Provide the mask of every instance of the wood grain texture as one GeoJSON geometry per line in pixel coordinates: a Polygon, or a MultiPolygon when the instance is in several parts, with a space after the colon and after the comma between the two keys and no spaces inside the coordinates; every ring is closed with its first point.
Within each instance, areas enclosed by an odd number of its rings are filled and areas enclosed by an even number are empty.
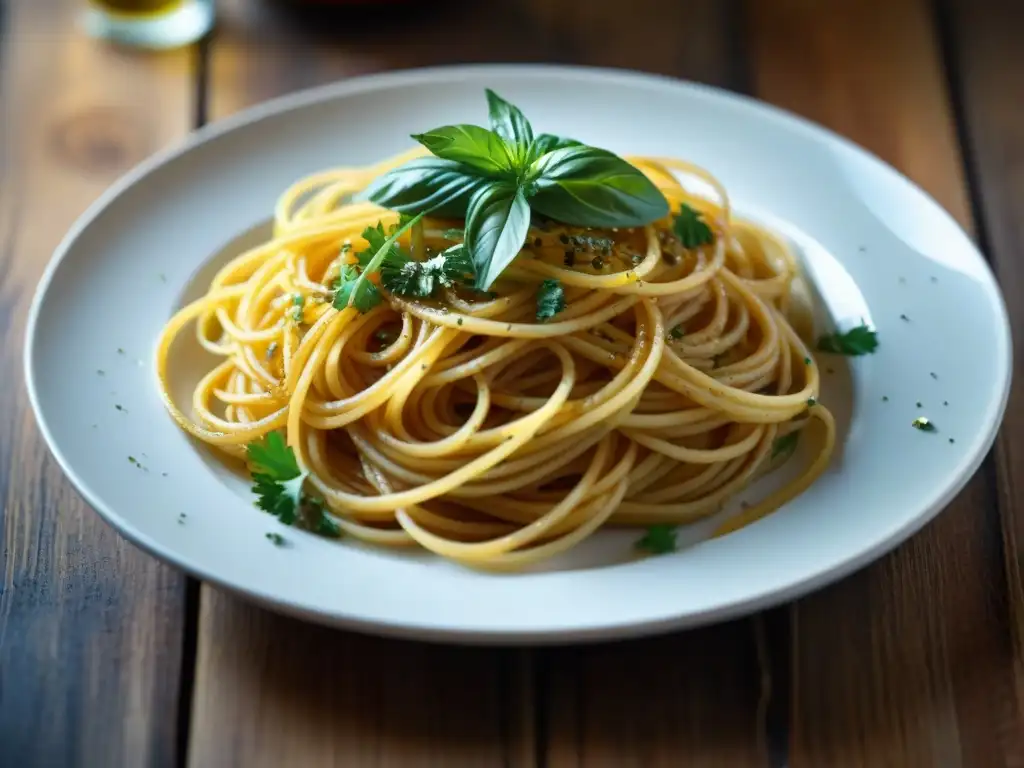
{"type": "Polygon", "coordinates": [[[744,768],[769,765],[762,708],[770,689],[762,679],[749,619],[709,628],[640,641],[549,651],[545,657],[545,695],[540,704],[545,717],[547,766],[558,768],[671,768],[684,765],[696,768],[744,768]]]}
{"type": "MultiPolygon", "coordinates": [[[[792,721],[791,762],[795,768],[837,767],[996,766],[1020,764],[1020,712],[1012,684],[1013,654],[1005,629],[1006,584],[1002,562],[1000,523],[988,464],[938,519],[890,556],[841,583],[798,602],[791,610],[792,721]]],[[[931,8],[924,0],[834,0],[826,4],[810,0],[752,0],[749,29],[757,95],[823,123],[872,150],[924,187],[969,230],[972,222],[952,108],[931,8]]]]}
{"type": "MultiPolygon", "coordinates": [[[[684,758],[702,766],[763,766],[758,714],[762,686],[750,622],[649,641],[554,651],[459,650],[370,639],[278,618],[219,592],[203,588],[190,763],[198,768],[213,765],[274,766],[284,764],[386,766],[453,765],[676,765],[684,758]],[[420,695],[445,704],[435,710],[413,702],[420,695]]],[[[213,118],[290,90],[376,70],[473,61],[555,61],[638,68],[736,87],[739,74],[731,4],[703,0],[682,5],[670,0],[634,0],[629,25],[622,25],[618,1],[565,0],[555,5],[541,0],[495,3],[447,2],[405,20],[379,16],[298,16],[240,0],[222,2],[222,23],[211,50],[209,101],[213,118]]]]}
{"type": "Polygon", "coordinates": [[[1024,50],[1019,43],[1024,31],[1024,6],[993,0],[967,3],[962,0],[944,0],[940,7],[947,45],[952,53],[950,67],[961,110],[965,147],[973,174],[976,208],[982,241],[1004,293],[1014,340],[1014,379],[1004,423],[995,454],[1005,556],[1009,626],[1013,647],[1013,669],[1004,671],[1012,681],[1014,697],[1006,696],[997,724],[1009,765],[1024,765],[1024,736],[1021,732],[1021,709],[1024,704],[1024,514],[1024,495],[1018,478],[1024,478],[1024,352],[1024,259],[1024,100],[1024,50]]]}
{"type": "Polygon", "coordinates": [[[187,52],[150,58],[119,51],[85,38],[76,26],[80,3],[69,0],[21,0],[5,7],[2,53],[0,191],[0,364],[4,376],[0,396],[0,481],[3,574],[0,583],[0,766],[169,766],[175,764],[175,732],[180,663],[184,578],[126,543],[80,500],[47,452],[30,413],[24,389],[21,357],[26,311],[39,276],[66,229],[109,183],[153,151],[181,137],[189,129],[190,60],[187,52]]]}
{"type": "Polygon", "coordinates": [[[239,766],[366,766],[478,768],[532,765],[533,747],[521,714],[532,693],[519,687],[517,664],[525,663],[523,652],[447,647],[386,640],[314,626],[266,612],[209,589],[203,591],[190,761],[196,768],[239,766]]]}

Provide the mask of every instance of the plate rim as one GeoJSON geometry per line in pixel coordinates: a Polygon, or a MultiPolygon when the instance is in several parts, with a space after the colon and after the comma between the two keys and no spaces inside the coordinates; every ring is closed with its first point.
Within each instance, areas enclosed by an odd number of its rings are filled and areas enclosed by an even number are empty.
{"type": "Polygon", "coordinates": [[[618,68],[555,64],[481,63],[408,68],[354,76],[271,98],[209,123],[147,157],[117,178],[78,216],[57,245],[36,285],[26,319],[22,360],[30,407],[49,451],[76,492],[119,535],[153,557],[192,576],[279,613],[363,633],[427,641],[474,645],[526,644],[543,645],[604,641],[651,635],[718,622],[777,606],[833,583],[885,555],[919,531],[945,509],[976,474],[996,441],[1008,405],[1013,373],[1012,331],[1005,299],[995,275],[977,242],[933,196],[899,170],[859,144],[823,125],[756,98],[714,86],[665,75],[618,68]],[[526,73],[586,78],[628,86],[645,84],[685,90],[731,103],[787,125],[809,138],[823,136],[899,177],[967,237],[986,277],[984,283],[1001,337],[993,342],[1000,350],[1002,389],[991,413],[987,430],[976,432],[972,450],[944,492],[882,539],[816,573],[767,592],[753,591],[745,597],[707,609],[642,621],[620,620],[565,629],[554,626],[541,630],[493,629],[442,627],[392,619],[368,618],[339,611],[314,610],[252,587],[231,584],[179,555],[106,507],[79,476],[60,449],[42,412],[32,357],[40,310],[55,275],[81,234],[116,200],[153,172],[198,147],[245,126],[308,106],[382,88],[429,83],[438,77],[521,74],[526,73]]]}

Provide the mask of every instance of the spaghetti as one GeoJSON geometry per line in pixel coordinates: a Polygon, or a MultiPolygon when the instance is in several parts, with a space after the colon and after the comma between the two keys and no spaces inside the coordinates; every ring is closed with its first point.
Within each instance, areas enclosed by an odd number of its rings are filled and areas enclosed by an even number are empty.
{"type": "MultiPolygon", "coordinates": [[[[665,195],[674,213],[686,205],[711,227],[714,241],[696,248],[684,248],[667,218],[636,229],[594,230],[535,220],[522,251],[488,294],[456,286],[436,300],[394,296],[367,312],[332,306],[333,285],[355,251],[367,247],[361,235],[368,225],[397,223],[397,214],[349,198],[384,172],[421,153],[414,151],[371,167],[333,170],[300,180],[279,199],[272,238],[222,267],[204,296],[173,315],[158,340],[157,365],[164,403],[181,429],[234,457],[244,458],[246,444],[282,428],[299,464],[343,531],[359,539],[385,545],[416,545],[469,565],[493,568],[519,568],[569,549],[603,526],[678,525],[708,517],[779,460],[772,446],[816,420],[821,425],[819,446],[800,476],[723,525],[721,534],[765,515],[806,489],[826,467],[834,442],[833,417],[818,401],[819,370],[795,328],[807,320],[797,293],[798,267],[789,247],[765,228],[732,217],[724,188],[704,170],[670,158],[629,158],[665,195]],[[172,401],[168,381],[173,341],[194,321],[200,345],[223,359],[196,383],[189,414],[172,401]],[[548,321],[536,320],[536,288],[547,279],[564,286],[565,308],[548,321]],[[679,180],[700,182],[715,194],[697,195],[679,180]]],[[[452,244],[454,222],[428,218],[401,242],[420,261],[452,244]]]]}

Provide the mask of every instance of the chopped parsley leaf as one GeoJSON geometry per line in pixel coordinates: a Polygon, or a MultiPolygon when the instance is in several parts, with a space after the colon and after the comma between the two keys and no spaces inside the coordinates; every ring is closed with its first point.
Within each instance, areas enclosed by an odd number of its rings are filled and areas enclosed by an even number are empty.
{"type": "Polygon", "coordinates": [[[643,536],[635,542],[635,548],[649,552],[656,555],[664,554],[676,551],[677,547],[676,537],[677,533],[676,528],[665,524],[655,524],[648,527],[643,536]]]}
{"type": "Polygon", "coordinates": [[[536,315],[537,320],[542,321],[550,319],[566,308],[564,291],[560,282],[555,279],[547,279],[540,284],[536,297],[537,310],[536,315]]]}
{"type": "Polygon", "coordinates": [[[285,543],[285,539],[281,534],[274,532],[269,532],[264,535],[268,540],[276,546],[283,546],[285,543]]]}
{"type": "Polygon", "coordinates": [[[863,323],[860,325],[845,332],[836,332],[832,334],[823,336],[818,340],[817,347],[820,351],[831,353],[855,356],[873,353],[878,348],[877,332],[871,329],[863,323]]]}
{"type": "Polygon", "coordinates": [[[937,429],[933,423],[926,417],[921,416],[912,421],[912,426],[920,431],[933,432],[937,431],[937,429]]]}
{"type": "Polygon", "coordinates": [[[382,298],[376,286],[370,281],[359,281],[360,273],[354,265],[346,265],[342,268],[336,283],[333,304],[334,308],[341,310],[347,308],[350,304],[360,312],[365,313],[381,303],[382,298]]]}
{"type": "Polygon", "coordinates": [[[712,230],[703,219],[703,215],[698,211],[684,203],[674,221],[673,230],[685,248],[691,249],[712,243],[715,239],[712,230]]]}
{"type": "Polygon", "coordinates": [[[461,244],[457,244],[425,261],[415,261],[402,255],[385,259],[381,266],[381,285],[393,294],[422,298],[430,297],[440,287],[451,287],[472,282],[474,278],[474,269],[468,250],[461,244]]]}
{"type": "Polygon", "coordinates": [[[283,524],[297,526],[321,535],[337,538],[340,534],[340,530],[327,514],[325,504],[303,492],[303,485],[308,473],[300,469],[293,451],[279,432],[271,432],[264,439],[249,444],[247,450],[253,482],[252,490],[257,496],[256,506],[274,516],[283,524]]]}
{"type": "Polygon", "coordinates": [[[670,335],[672,339],[681,339],[684,335],[684,331],[681,325],[675,325],[670,331],[670,335]]]}

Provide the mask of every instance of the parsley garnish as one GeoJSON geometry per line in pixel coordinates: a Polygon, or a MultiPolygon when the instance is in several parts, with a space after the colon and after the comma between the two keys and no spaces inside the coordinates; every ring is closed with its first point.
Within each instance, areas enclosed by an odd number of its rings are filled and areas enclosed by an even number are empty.
{"type": "Polygon", "coordinates": [[[817,347],[820,351],[853,356],[858,356],[875,352],[878,346],[877,332],[871,329],[863,323],[860,325],[845,332],[836,332],[832,334],[823,336],[818,340],[817,347]]]}
{"type": "Polygon", "coordinates": [[[635,548],[647,551],[653,554],[658,555],[676,551],[677,547],[676,536],[676,528],[663,524],[656,524],[648,527],[644,535],[636,541],[635,548]]]}
{"type": "Polygon", "coordinates": [[[274,532],[269,532],[264,535],[268,540],[276,546],[283,546],[285,542],[284,538],[281,534],[274,532]]]}
{"type": "Polygon", "coordinates": [[[912,421],[912,426],[919,430],[927,432],[934,432],[938,430],[933,423],[926,417],[921,416],[912,421]]]}
{"type": "Polygon", "coordinates": [[[690,249],[709,244],[715,240],[712,230],[705,222],[701,213],[688,205],[683,204],[680,211],[674,220],[673,230],[685,248],[690,249]]]}
{"type": "Polygon", "coordinates": [[[390,236],[386,234],[382,223],[365,229],[362,236],[369,244],[369,248],[357,254],[359,265],[345,265],[339,277],[334,306],[340,308],[351,305],[364,312],[379,304],[382,298],[378,287],[361,277],[379,265],[381,286],[393,294],[422,298],[430,297],[439,286],[451,287],[473,281],[473,265],[463,244],[457,244],[426,261],[413,261],[395,242],[403,227],[408,227],[414,220],[393,229],[390,236]],[[355,298],[351,299],[353,290],[357,291],[355,298]],[[356,288],[361,280],[362,287],[356,288]]]}
{"type": "Polygon", "coordinates": [[[252,490],[258,496],[256,506],[278,518],[281,524],[298,526],[318,534],[334,538],[340,537],[340,530],[327,515],[323,502],[304,493],[303,486],[308,473],[300,469],[292,449],[287,445],[279,432],[271,432],[263,440],[249,444],[247,450],[253,482],[252,490]]]}
{"type": "Polygon", "coordinates": [[[672,339],[681,339],[684,335],[684,331],[681,325],[675,325],[670,331],[670,335],[672,339]]]}
{"type": "Polygon", "coordinates": [[[540,284],[536,297],[537,306],[536,315],[537,320],[542,321],[550,319],[566,308],[564,293],[561,283],[555,279],[547,279],[540,284]]]}
{"type": "Polygon", "coordinates": [[[361,274],[354,265],[344,265],[341,270],[336,284],[333,305],[336,309],[344,309],[351,306],[363,313],[372,309],[380,303],[382,298],[376,286],[368,280],[361,280],[361,274]]]}
{"type": "Polygon", "coordinates": [[[401,251],[397,243],[399,237],[422,219],[426,211],[411,218],[401,216],[399,225],[386,234],[382,222],[378,222],[376,227],[367,227],[362,235],[369,245],[367,249],[357,254],[358,266],[350,264],[343,266],[337,282],[333,304],[336,309],[343,309],[350,306],[364,313],[376,306],[383,300],[377,287],[367,277],[379,271],[384,264],[394,265],[404,263],[408,258],[401,251]]]}
{"type": "Polygon", "coordinates": [[[464,246],[459,243],[424,262],[394,258],[385,260],[381,268],[381,282],[383,287],[394,294],[424,298],[432,295],[439,286],[451,287],[473,281],[473,265],[464,246]]]}
{"type": "Polygon", "coordinates": [[[771,455],[771,461],[781,456],[787,458],[794,452],[797,446],[799,438],[799,431],[793,431],[788,434],[778,438],[773,443],[771,455]]]}

